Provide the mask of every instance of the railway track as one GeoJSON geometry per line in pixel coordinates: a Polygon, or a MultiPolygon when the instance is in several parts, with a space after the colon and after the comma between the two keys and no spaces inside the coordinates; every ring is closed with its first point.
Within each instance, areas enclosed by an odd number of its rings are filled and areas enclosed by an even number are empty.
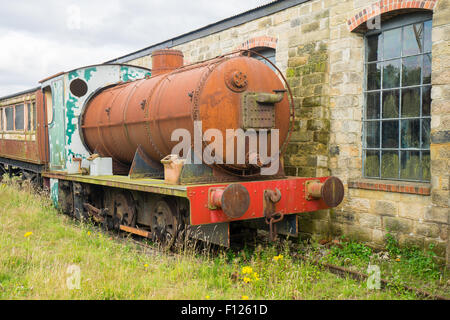
{"type": "MultiPolygon", "coordinates": [[[[300,262],[301,261],[320,267],[344,279],[347,278],[351,278],[360,282],[366,282],[370,275],[354,270],[340,266],[329,264],[318,260],[310,258],[298,253],[298,248],[295,244],[291,244],[290,247],[292,258],[300,262]]],[[[152,254],[165,254],[175,257],[180,255],[173,251],[165,249],[161,249],[161,246],[148,244],[142,241],[143,237],[133,235],[132,237],[129,233],[113,231],[108,231],[117,241],[130,241],[138,246],[138,247],[143,248],[146,253],[150,252],[152,254]]],[[[450,298],[441,295],[435,294],[425,290],[403,284],[395,284],[387,279],[381,278],[380,281],[380,289],[384,290],[391,287],[400,287],[405,291],[410,292],[419,298],[431,300],[450,300],[450,298]]],[[[247,248],[256,249],[256,245],[267,245],[268,241],[259,240],[255,244],[251,245],[246,244],[247,248]]],[[[236,244],[228,250],[232,250],[236,252],[242,251],[244,245],[236,244]]],[[[217,254],[221,250],[214,250],[215,246],[207,246],[206,247],[211,255],[217,254]]],[[[204,246],[199,246],[199,248],[205,249],[204,246]]]]}

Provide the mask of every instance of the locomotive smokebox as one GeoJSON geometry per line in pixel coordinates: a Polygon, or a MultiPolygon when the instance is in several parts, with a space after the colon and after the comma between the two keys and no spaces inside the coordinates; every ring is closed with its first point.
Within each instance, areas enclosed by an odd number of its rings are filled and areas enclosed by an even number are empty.
{"type": "Polygon", "coordinates": [[[220,57],[196,64],[183,66],[183,55],[180,51],[164,49],[153,53],[153,69],[151,77],[106,88],[95,95],[86,103],[81,119],[82,139],[91,152],[96,151],[102,156],[111,157],[118,164],[129,166],[139,146],[156,163],[173,152],[174,147],[180,144],[180,138],[173,138],[180,129],[190,134],[189,146],[194,146],[199,123],[201,123],[201,154],[195,154],[202,159],[203,151],[213,140],[204,141],[211,131],[218,132],[223,136],[222,145],[214,149],[214,158],[224,160],[210,165],[235,176],[254,176],[260,174],[261,168],[264,164],[260,161],[261,137],[263,130],[267,135],[264,149],[269,157],[278,156],[271,153],[273,141],[277,142],[281,149],[287,142],[289,132],[292,128],[292,112],[285,86],[278,76],[270,67],[259,60],[250,57],[239,55],[220,57]],[[250,137],[245,137],[244,147],[239,141],[237,136],[230,133],[256,131],[257,150],[249,148],[250,137]],[[245,163],[239,160],[244,152],[245,163]]]}

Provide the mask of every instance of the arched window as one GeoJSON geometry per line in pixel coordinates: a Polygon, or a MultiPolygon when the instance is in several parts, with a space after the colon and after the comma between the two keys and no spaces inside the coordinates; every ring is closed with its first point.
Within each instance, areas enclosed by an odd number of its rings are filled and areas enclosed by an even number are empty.
{"type": "Polygon", "coordinates": [[[265,59],[258,55],[263,56],[269,60],[275,65],[275,59],[277,42],[277,38],[272,37],[268,36],[258,36],[260,37],[255,37],[244,42],[236,49],[248,49],[252,51],[259,53],[250,55],[257,59],[262,61],[273,69],[275,70],[272,64],[265,59]]]}
{"type": "Polygon", "coordinates": [[[276,51],[275,49],[267,47],[255,47],[257,48],[252,48],[251,50],[265,57],[265,59],[262,57],[256,54],[252,54],[251,56],[259,60],[260,60],[270,67],[275,71],[275,69],[271,63],[270,63],[266,60],[267,59],[271,62],[274,64],[276,63],[275,59],[276,51]]]}
{"type": "Polygon", "coordinates": [[[365,100],[363,120],[363,169],[365,177],[370,178],[417,181],[430,181],[430,175],[431,68],[431,43],[432,13],[412,13],[398,16],[382,23],[381,29],[368,31],[365,35],[365,85],[364,92],[365,100]]]}

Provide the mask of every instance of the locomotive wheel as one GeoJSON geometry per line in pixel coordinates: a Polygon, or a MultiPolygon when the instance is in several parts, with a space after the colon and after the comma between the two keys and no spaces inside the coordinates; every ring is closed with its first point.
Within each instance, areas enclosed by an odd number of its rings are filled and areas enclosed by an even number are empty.
{"type": "Polygon", "coordinates": [[[179,229],[175,206],[163,200],[157,202],[155,208],[152,213],[151,222],[151,227],[153,239],[159,242],[164,248],[169,249],[173,246],[176,241],[178,234],[179,229]]]}
{"type": "Polygon", "coordinates": [[[136,222],[136,210],[132,196],[128,193],[121,192],[114,195],[114,212],[116,216],[124,225],[134,227],[136,222]]]}

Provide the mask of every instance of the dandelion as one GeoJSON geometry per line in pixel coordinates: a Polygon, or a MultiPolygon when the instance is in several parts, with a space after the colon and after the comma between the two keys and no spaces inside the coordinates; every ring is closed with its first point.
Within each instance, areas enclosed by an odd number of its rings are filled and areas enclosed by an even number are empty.
{"type": "Polygon", "coordinates": [[[274,261],[282,260],[283,259],[283,255],[279,254],[281,255],[275,256],[273,258],[274,261]]]}
{"type": "Polygon", "coordinates": [[[25,238],[31,236],[32,234],[32,232],[26,232],[24,235],[25,238]]]}
{"type": "Polygon", "coordinates": [[[252,268],[248,266],[244,266],[242,269],[242,273],[245,274],[250,274],[254,271],[253,270],[252,268]]]}
{"type": "Polygon", "coordinates": [[[144,264],[144,267],[147,268],[148,266],[148,264],[144,264]]]}
{"type": "Polygon", "coordinates": [[[90,236],[91,234],[90,230],[89,232],[88,230],[87,235],[90,236]]]}
{"type": "Polygon", "coordinates": [[[209,297],[211,296],[207,295],[206,294],[205,299],[209,300],[211,298],[209,297]]]}
{"type": "Polygon", "coordinates": [[[248,283],[252,281],[251,278],[247,277],[244,277],[243,280],[245,283],[248,283]]]}
{"type": "Polygon", "coordinates": [[[245,295],[244,295],[240,298],[243,300],[249,300],[249,297],[245,295]]]}

